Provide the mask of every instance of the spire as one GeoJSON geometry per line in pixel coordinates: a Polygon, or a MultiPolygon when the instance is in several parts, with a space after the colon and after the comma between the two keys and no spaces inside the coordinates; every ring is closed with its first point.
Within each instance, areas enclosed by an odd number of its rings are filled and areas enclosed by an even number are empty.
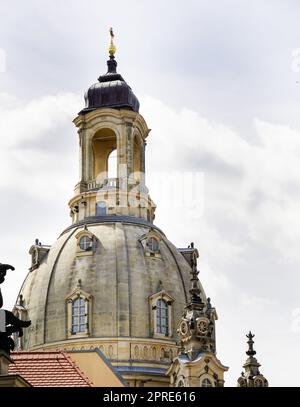
{"type": "Polygon", "coordinates": [[[257,352],[253,349],[253,345],[254,343],[253,338],[256,336],[250,332],[252,331],[249,331],[249,334],[245,336],[248,338],[248,341],[247,341],[249,349],[248,350],[246,353],[250,357],[255,355],[256,353],[257,352]]]}
{"type": "MultiPolygon", "coordinates": [[[[216,314],[215,309],[211,306],[210,299],[208,299],[204,302],[202,295],[201,288],[198,276],[199,272],[197,269],[197,261],[196,248],[191,260],[190,281],[191,283],[189,292],[190,294],[190,298],[179,324],[178,332],[181,339],[182,348],[181,353],[187,355],[190,360],[195,360],[200,354],[209,352],[210,353],[215,354],[215,324],[216,314]]],[[[188,248],[194,248],[192,243],[188,248]]]]}
{"type": "Polygon", "coordinates": [[[85,108],[80,111],[79,114],[86,114],[100,108],[112,108],[119,109],[121,108],[133,111],[137,113],[139,112],[139,102],[129,85],[125,81],[121,74],[117,73],[117,62],[115,58],[116,47],[114,41],[115,36],[112,28],[109,29],[110,39],[108,50],[109,58],[107,61],[107,70],[105,74],[101,74],[98,78],[98,82],[91,85],[85,94],[85,108]]]}
{"type": "Polygon", "coordinates": [[[248,357],[243,367],[245,372],[242,373],[237,382],[238,387],[268,387],[268,382],[265,378],[260,372],[259,369],[260,365],[257,360],[254,356],[256,352],[253,347],[254,343],[253,339],[255,336],[250,330],[247,336],[248,340],[247,342],[248,346],[246,353],[248,357]]]}
{"type": "MultiPolygon", "coordinates": [[[[198,306],[199,309],[199,304],[201,309],[205,306],[201,299],[201,292],[199,284],[199,277],[198,279],[199,272],[197,269],[197,259],[195,253],[194,253],[191,260],[191,280],[190,278],[191,286],[189,291],[190,293],[190,303],[187,307],[194,308],[196,307],[194,306],[198,306]]],[[[192,242],[190,246],[190,247],[194,249],[194,245],[192,242]]]]}
{"type": "Polygon", "coordinates": [[[116,45],[115,47],[114,40],[114,36],[113,29],[112,26],[109,30],[110,36],[109,56],[110,59],[107,61],[108,71],[107,73],[113,74],[116,73],[117,63],[115,59],[116,45]]]}

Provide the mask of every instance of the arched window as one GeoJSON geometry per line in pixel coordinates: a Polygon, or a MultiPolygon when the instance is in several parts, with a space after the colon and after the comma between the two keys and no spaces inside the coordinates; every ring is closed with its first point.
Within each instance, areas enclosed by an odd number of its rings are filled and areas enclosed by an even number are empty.
{"type": "MultiPolygon", "coordinates": [[[[152,312],[151,315],[151,330],[154,337],[158,338],[167,337],[171,338],[173,335],[173,324],[172,309],[172,305],[175,300],[173,297],[164,290],[162,290],[155,293],[149,297],[150,308],[152,312]]],[[[169,355],[163,357],[169,358],[169,355]]],[[[160,287],[162,283],[160,280],[160,287]]]]}
{"type": "Polygon", "coordinates": [[[76,289],[70,294],[66,297],[67,313],[67,338],[72,339],[75,335],[78,337],[87,337],[91,335],[92,321],[92,296],[88,293],[82,290],[82,282],[79,278],[76,289]]]}
{"type": "Polygon", "coordinates": [[[163,299],[158,299],[156,305],[156,332],[160,334],[164,334],[164,335],[168,336],[169,332],[169,321],[168,306],[167,302],[163,299]]]}
{"type": "Polygon", "coordinates": [[[212,384],[212,382],[207,378],[203,379],[203,380],[201,384],[201,387],[213,387],[212,384]]]}
{"type": "Polygon", "coordinates": [[[159,244],[158,240],[154,237],[149,237],[147,240],[147,246],[149,250],[151,253],[155,253],[159,251],[159,244]]]}
{"type": "Polygon", "coordinates": [[[107,161],[107,177],[110,178],[117,178],[117,149],[114,149],[109,155],[107,161]]]}
{"type": "Polygon", "coordinates": [[[137,135],[134,137],[134,141],[133,146],[134,146],[133,159],[134,177],[136,181],[140,181],[142,168],[141,167],[141,153],[142,148],[141,143],[137,135]]]}
{"type": "Polygon", "coordinates": [[[104,201],[100,201],[96,203],[96,216],[102,216],[106,215],[106,203],[104,201]]]}
{"type": "Polygon", "coordinates": [[[87,319],[86,300],[80,297],[72,301],[72,325],[71,330],[72,334],[82,333],[87,331],[87,319]]]}

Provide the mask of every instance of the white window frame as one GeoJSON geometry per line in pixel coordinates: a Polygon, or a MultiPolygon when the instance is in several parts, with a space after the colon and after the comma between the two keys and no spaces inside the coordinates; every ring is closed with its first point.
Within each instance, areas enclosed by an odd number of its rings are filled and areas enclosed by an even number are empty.
{"type": "Polygon", "coordinates": [[[84,229],[75,235],[75,237],[77,240],[76,255],[79,256],[90,256],[94,254],[95,236],[90,232],[88,230],[84,229]],[[90,239],[91,243],[90,249],[82,249],[80,246],[80,240],[84,237],[86,237],[90,239]]]}
{"type": "Polygon", "coordinates": [[[80,337],[87,337],[91,335],[92,317],[92,296],[82,290],[78,287],[77,289],[66,298],[67,318],[67,339],[74,339],[80,337]],[[86,319],[85,326],[85,330],[82,332],[73,332],[73,304],[75,300],[80,298],[85,301],[85,315],[86,319]]]}
{"type": "Polygon", "coordinates": [[[173,297],[163,290],[156,293],[149,297],[150,308],[151,314],[151,328],[153,337],[162,339],[165,338],[171,338],[173,335],[173,303],[175,300],[173,297]],[[166,334],[157,331],[157,327],[158,323],[157,318],[157,303],[160,299],[166,302],[168,307],[168,333],[166,334]]]}

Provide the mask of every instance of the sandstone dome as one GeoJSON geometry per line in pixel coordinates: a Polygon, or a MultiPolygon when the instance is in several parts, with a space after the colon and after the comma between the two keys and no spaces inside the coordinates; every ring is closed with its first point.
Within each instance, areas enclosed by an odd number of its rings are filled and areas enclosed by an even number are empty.
{"type": "MultiPolygon", "coordinates": [[[[33,325],[26,331],[22,340],[24,350],[49,349],[87,349],[100,348],[108,358],[119,363],[124,358],[119,355],[121,337],[128,345],[129,359],[156,361],[166,365],[176,353],[177,345],[177,327],[184,308],[187,302],[190,283],[190,266],[184,256],[166,237],[162,231],[149,222],[129,216],[95,216],[73,225],[63,232],[51,248],[42,245],[38,242],[31,247],[33,265],[26,278],[20,292],[23,308],[33,325]],[[77,296],[80,292],[89,299],[90,306],[87,332],[72,335],[68,321],[68,302],[74,292],[77,296]],[[167,298],[171,309],[168,334],[155,334],[151,297],[156,295],[167,298]],[[90,252],[80,254],[79,240],[86,234],[91,237],[93,242],[90,252]],[[157,255],[148,252],[147,243],[149,236],[159,241],[159,251],[157,255]]],[[[193,249],[186,249],[188,253],[193,249]]]]}
{"type": "MultiPolygon", "coordinates": [[[[197,249],[191,244],[188,248],[177,249],[154,223],[156,207],[145,184],[145,155],[146,139],[150,132],[144,119],[138,112],[138,106],[116,105],[113,95],[117,87],[113,86],[105,103],[97,99],[101,103],[80,112],[74,120],[79,135],[80,177],[69,205],[72,222],[51,247],[42,244],[37,240],[30,249],[31,267],[18,296],[14,311],[22,319],[31,319],[32,325],[19,340],[19,350],[48,350],[63,349],[77,351],[88,351],[97,347],[118,368],[120,373],[134,386],[138,380],[150,380],[153,385],[159,381],[165,385],[170,384],[165,373],[179,350],[178,324],[191,295],[191,273],[196,268],[197,249]],[[110,160],[114,151],[116,159],[115,174],[110,166],[110,160]]],[[[108,64],[109,70],[102,82],[116,79],[115,62],[112,57],[108,64]]],[[[202,300],[207,302],[200,282],[194,281],[200,288],[202,300]]]]}

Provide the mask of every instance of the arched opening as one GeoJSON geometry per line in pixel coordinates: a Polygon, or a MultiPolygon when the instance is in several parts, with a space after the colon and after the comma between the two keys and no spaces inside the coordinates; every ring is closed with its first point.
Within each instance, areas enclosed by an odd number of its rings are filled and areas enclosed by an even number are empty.
{"type": "Polygon", "coordinates": [[[97,131],[93,138],[92,142],[93,158],[93,179],[103,180],[109,177],[117,178],[117,139],[116,135],[113,130],[107,128],[97,131]]]}
{"type": "Polygon", "coordinates": [[[140,173],[141,173],[142,168],[141,167],[141,144],[139,139],[137,135],[134,137],[133,150],[133,165],[134,177],[136,181],[140,181],[141,177],[140,173]]]}
{"type": "Polygon", "coordinates": [[[117,173],[117,149],[114,149],[109,155],[107,161],[107,177],[110,178],[117,178],[118,174],[117,173]]]}

